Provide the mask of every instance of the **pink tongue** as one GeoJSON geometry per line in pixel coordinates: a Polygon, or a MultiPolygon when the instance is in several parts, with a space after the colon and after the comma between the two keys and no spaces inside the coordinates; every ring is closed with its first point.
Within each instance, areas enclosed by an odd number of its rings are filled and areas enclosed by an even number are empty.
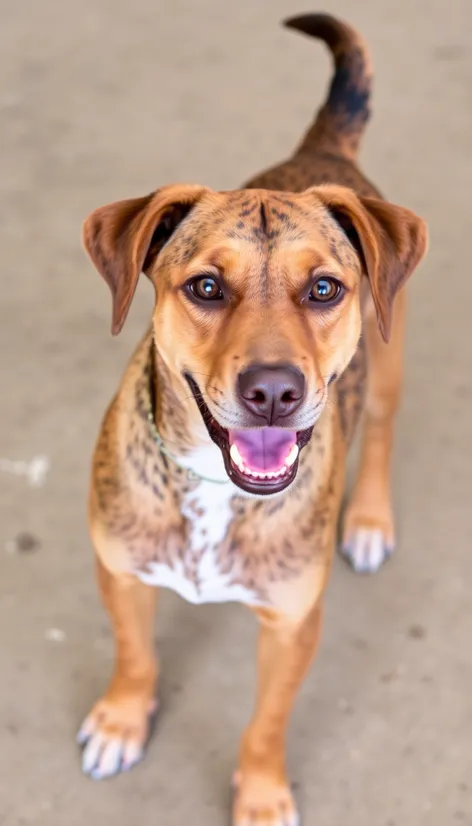
{"type": "Polygon", "coordinates": [[[229,439],[231,445],[235,444],[245,464],[250,470],[258,472],[274,472],[281,469],[292,447],[296,442],[296,432],[274,427],[267,427],[259,429],[240,431],[229,431],[229,439]]]}

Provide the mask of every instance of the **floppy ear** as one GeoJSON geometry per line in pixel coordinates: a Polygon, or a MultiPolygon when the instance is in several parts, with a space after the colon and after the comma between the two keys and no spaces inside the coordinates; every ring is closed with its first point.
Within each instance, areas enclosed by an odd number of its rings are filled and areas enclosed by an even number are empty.
{"type": "Polygon", "coordinates": [[[112,334],[117,335],[123,327],[141,272],[148,270],[157,255],[180,223],[206,190],[202,186],[175,185],[160,189],[145,197],[117,202],[97,209],[85,220],[83,227],[83,244],[94,265],[107,283],[112,293],[113,307],[112,334]]]}
{"type": "Polygon", "coordinates": [[[372,197],[359,197],[351,190],[342,186],[324,185],[311,189],[320,199],[343,230],[357,251],[369,280],[381,333],[385,341],[389,340],[393,302],[396,295],[426,253],[428,241],[427,227],[424,221],[408,209],[372,197]]]}

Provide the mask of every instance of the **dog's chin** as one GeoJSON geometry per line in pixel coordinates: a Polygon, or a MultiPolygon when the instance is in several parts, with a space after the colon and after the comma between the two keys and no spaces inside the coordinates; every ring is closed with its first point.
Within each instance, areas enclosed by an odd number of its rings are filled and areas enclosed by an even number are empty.
{"type": "Polygon", "coordinates": [[[227,474],[231,481],[245,493],[257,496],[270,496],[286,490],[294,481],[298,473],[300,452],[310,440],[314,426],[298,431],[275,427],[248,428],[243,430],[226,429],[214,418],[204,400],[198,385],[190,375],[185,376],[211,439],[221,450],[227,474]]]}

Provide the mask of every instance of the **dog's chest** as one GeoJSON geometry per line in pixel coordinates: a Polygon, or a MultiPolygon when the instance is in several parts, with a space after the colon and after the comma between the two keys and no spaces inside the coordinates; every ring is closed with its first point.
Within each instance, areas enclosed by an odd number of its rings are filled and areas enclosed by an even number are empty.
{"type": "MultiPolygon", "coordinates": [[[[186,521],[188,526],[186,547],[182,549],[182,553],[170,563],[157,561],[150,563],[145,570],[138,572],[139,577],[148,584],[168,588],[176,592],[182,597],[193,604],[234,602],[242,602],[253,605],[261,604],[256,592],[242,584],[235,569],[222,566],[219,559],[219,549],[227,538],[233,518],[232,500],[235,494],[235,487],[229,482],[225,484],[202,480],[194,489],[182,497],[180,508],[182,516],[186,521]]],[[[223,473],[219,474],[211,461],[206,461],[206,472],[209,478],[224,479],[223,473]]],[[[203,474],[202,464],[199,460],[198,469],[203,474]]]]}

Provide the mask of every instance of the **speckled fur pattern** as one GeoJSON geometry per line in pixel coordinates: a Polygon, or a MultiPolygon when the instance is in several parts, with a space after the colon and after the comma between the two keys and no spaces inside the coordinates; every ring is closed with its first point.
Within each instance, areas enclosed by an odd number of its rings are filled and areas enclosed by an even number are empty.
{"type": "Polygon", "coordinates": [[[384,202],[356,165],[356,153],[369,112],[371,72],[367,50],[357,31],[327,15],[306,15],[287,22],[290,27],[325,40],[334,55],[335,71],[328,98],[291,159],[251,179],[241,191],[215,192],[203,186],[177,185],[95,210],[83,225],[86,251],[112,291],[114,334],[123,326],[140,274],[144,272],[155,286],[156,300],[152,323],[132,357],[103,422],[94,454],[89,509],[90,534],[95,548],[100,591],[112,621],[117,649],[115,672],[107,692],[88,715],[79,733],[84,771],[96,779],[128,769],[142,757],[154,712],[158,667],[152,640],[156,586],[171,588],[192,603],[240,601],[252,609],[260,621],[258,698],[253,718],[242,739],[234,785],[233,826],[294,826],[300,821],[285,772],[284,743],[290,709],[319,642],[323,595],[333,557],[345,480],[346,456],[362,412],[365,418],[359,472],[344,518],[341,549],[356,571],[372,572],[391,554],[394,538],[389,479],[393,423],[401,386],[404,284],[426,251],[425,223],[410,211],[384,202]],[[291,432],[312,434],[300,453],[298,471],[290,486],[273,496],[247,494],[228,477],[220,448],[210,437],[204,418],[229,432],[256,426],[236,389],[242,372],[253,365],[288,365],[303,375],[305,390],[301,404],[283,422],[291,432]],[[311,303],[312,280],[320,274],[342,283],[342,300],[322,311],[311,303]],[[212,308],[193,299],[189,284],[203,273],[223,282],[220,303],[212,308]],[[203,408],[191,388],[196,384],[204,404],[203,408]]]}

